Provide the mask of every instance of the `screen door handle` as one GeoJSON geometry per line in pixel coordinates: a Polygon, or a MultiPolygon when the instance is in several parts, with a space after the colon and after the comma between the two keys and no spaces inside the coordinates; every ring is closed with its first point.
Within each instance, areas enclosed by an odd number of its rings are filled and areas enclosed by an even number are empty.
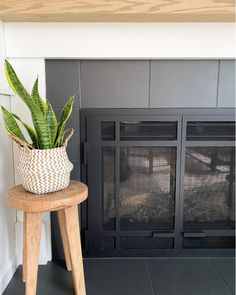
{"type": "Polygon", "coordinates": [[[197,238],[206,237],[206,233],[203,231],[193,231],[189,232],[183,232],[184,239],[185,238],[197,238]]]}
{"type": "Polygon", "coordinates": [[[156,231],[152,232],[152,237],[157,238],[173,237],[174,237],[174,232],[172,231],[156,231]]]}

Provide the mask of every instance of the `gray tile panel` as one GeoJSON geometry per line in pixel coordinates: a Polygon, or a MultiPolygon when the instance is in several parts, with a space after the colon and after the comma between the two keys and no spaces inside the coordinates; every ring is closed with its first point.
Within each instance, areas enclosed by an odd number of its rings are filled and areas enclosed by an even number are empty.
{"type": "MultiPolygon", "coordinates": [[[[74,295],[74,292],[72,279],[71,272],[66,271],[65,267],[63,262],[51,262],[44,266],[39,266],[39,269],[37,285],[37,295],[46,295],[50,294],[61,295],[74,295]]],[[[6,295],[25,295],[25,285],[22,281],[22,267],[20,266],[17,270],[12,280],[7,288],[3,294],[6,295]]]]}
{"type": "Polygon", "coordinates": [[[220,61],[219,84],[218,93],[218,107],[235,107],[235,82],[236,84],[235,77],[235,61],[231,60],[225,61],[221,60],[223,61],[220,61]]]}
{"type": "Polygon", "coordinates": [[[76,180],[80,180],[80,161],[73,160],[71,161],[74,166],[72,171],[71,174],[71,179],[76,180]]]}
{"type": "Polygon", "coordinates": [[[233,258],[213,258],[215,259],[210,259],[210,260],[216,268],[220,275],[224,280],[231,290],[234,295],[235,293],[235,259],[233,258]]]}
{"type": "Polygon", "coordinates": [[[162,61],[151,61],[150,99],[150,107],[158,107],[162,108],[167,107],[189,108],[202,107],[216,107],[216,106],[218,75],[218,69],[219,61],[188,60],[174,60],[170,61],[164,60],[162,61]]]}
{"type": "Polygon", "coordinates": [[[148,107],[149,70],[149,61],[81,61],[81,85],[82,107],[85,108],[135,108],[148,107]]]}
{"type": "MultiPolygon", "coordinates": [[[[70,140],[68,144],[67,150],[68,156],[70,160],[79,160],[80,158],[80,144],[79,146],[80,139],[80,135],[79,116],[79,111],[78,109],[74,109],[67,123],[66,128],[74,128],[74,133],[70,140]]],[[[56,114],[59,120],[62,109],[55,109],[56,114]]]]}
{"type": "Polygon", "coordinates": [[[74,95],[76,96],[75,103],[75,108],[79,108],[79,103],[80,89],[79,85],[80,77],[80,61],[76,60],[46,60],[46,91],[48,99],[52,102],[52,104],[55,108],[59,108],[63,107],[70,96],[74,95]]]}
{"type": "Polygon", "coordinates": [[[54,259],[64,259],[64,255],[62,243],[58,221],[57,212],[53,211],[55,212],[51,212],[50,216],[51,218],[51,228],[53,229],[51,232],[52,241],[58,241],[53,243],[52,244],[52,254],[54,259]]]}
{"type": "MultiPolygon", "coordinates": [[[[234,273],[232,266],[229,266],[229,259],[224,260],[212,259],[211,263],[208,259],[173,258],[147,259],[148,265],[148,270],[145,264],[145,259],[86,259],[84,260],[87,295],[186,295],[232,295],[232,293],[220,275],[232,277],[234,273]],[[219,275],[217,269],[212,264],[212,260],[221,274],[219,275]]],[[[50,262],[45,266],[39,266],[39,272],[37,294],[40,295],[48,294],[67,295],[74,294],[71,272],[68,272],[63,261],[50,262]]],[[[22,268],[19,267],[5,291],[2,295],[24,295],[24,284],[22,281],[22,268]]]]}
{"type": "Polygon", "coordinates": [[[153,294],[144,259],[86,259],[85,262],[85,277],[88,295],[155,295],[153,294]]]}
{"type": "Polygon", "coordinates": [[[219,61],[213,60],[169,60],[157,61],[105,60],[98,61],[61,60],[46,60],[46,74],[47,96],[52,102],[53,106],[60,108],[64,105],[69,96],[75,94],[76,96],[75,108],[80,107],[80,100],[82,100],[82,107],[86,108],[129,108],[162,107],[233,107],[235,104],[235,61],[231,60],[221,60],[219,68],[219,61]]]}
{"type": "Polygon", "coordinates": [[[148,259],[148,265],[150,273],[156,294],[161,295],[232,295],[232,294],[221,277],[218,274],[214,268],[211,264],[208,259],[183,259],[176,258],[172,259],[148,259]]]}
{"type": "MultiPolygon", "coordinates": [[[[145,266],[145,260],[123,259],[92,259],[84,261],[85,273],[86,291],[87,295],[154,295],[152,291],[151,286],[145,266]]],[[[72,274],[66,270],[63,261],[50,263],[46,266],[40,266],[38,280],[37,295],[51,294],[62,295],[70,295],[74,294],[72,278],[72,274]]],[[[22,267],[19,267],[12,280],[3,295],[24,295],[24,284],[22,281],[22,267]]]]}

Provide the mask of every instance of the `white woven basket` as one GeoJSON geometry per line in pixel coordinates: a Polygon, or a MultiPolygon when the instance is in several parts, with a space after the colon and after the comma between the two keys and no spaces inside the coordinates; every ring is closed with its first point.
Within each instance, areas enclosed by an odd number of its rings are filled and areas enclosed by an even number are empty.
{"type": "Polygon", "coordinates": [[[73,168],[73,164],[69,161],[66,150],[68,140],[73,135],[73,129],[69,129],[72,131],[66,140],[63,146],[57,148],[41,150],[39,149],[30,149],[27,147],[20,147],[20,158],[18,168],[23,177],[23,186],[26,190],[31,192],[35,194],[44,194],[57,191],[68,187],[70,179],[70,174],[73,168]]]}

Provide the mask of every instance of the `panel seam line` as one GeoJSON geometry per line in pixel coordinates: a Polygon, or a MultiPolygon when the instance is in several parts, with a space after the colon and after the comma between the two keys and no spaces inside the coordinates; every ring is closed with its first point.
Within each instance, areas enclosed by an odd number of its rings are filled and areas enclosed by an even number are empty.
{"type": "Polygon", "coordinates": [[[150,272],[147,261],[146,257],[145,259],[145,263],[148,276],[151,287],[152,293],[154,295],[159,295],[157,294],[159,293],[155,292],[152,278],[150,272]]]}
{"type": "Polygon", "coordinates": [[[209,259],[209,261],[212,266],[220,278],[223,282],[226,287],[230,292],[232,295],[234,295],[234,294],[230,287],[225,280],[218,269],[217,268],[215,264],[210,260],[212,259],[209,259]]]}
{"type": "Polygon", "coordinates": [[[219,59],[218,64],[218,69],[217,78],[217,82],[216,97],[216,108],[218,108],[219,100],[219,88],[220,76],[220,72],[221,62],[219,59]]]}
{"type": "Polygon", "coordinates": [[[150,105],[150,99],[151,85],[151,60],[149,60],[149,74],[148,89],[148,108],[152,107],[150,105]]]}

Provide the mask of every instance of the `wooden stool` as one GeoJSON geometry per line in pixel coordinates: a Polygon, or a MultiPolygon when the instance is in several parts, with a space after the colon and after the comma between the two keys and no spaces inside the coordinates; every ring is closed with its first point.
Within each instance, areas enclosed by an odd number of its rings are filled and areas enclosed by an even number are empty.
{"type": "Polygon", "coordinates": [[[78,211],[78,204],[82,202],[87,198],[88,192],[87,186],[81,182],[72,180],[68,188],[57,192],[41,195],[36,195],[26,191],[21,185],[12,188],[8,193],[8,202],[9,206],[24,212],[24,231],[23,235],[24,239],[23,254],[23,280],[26,284],[25,293],[27,295],[35,295],[37,284],[38,262],[41,233],[41,213],[46,212],[57,211],[58,218],[66,262],[66,264],[68,271],[72,271],[74,286],[76,295],[86,295],[84,277],[83,264],[81,247],[78,211]]]}

